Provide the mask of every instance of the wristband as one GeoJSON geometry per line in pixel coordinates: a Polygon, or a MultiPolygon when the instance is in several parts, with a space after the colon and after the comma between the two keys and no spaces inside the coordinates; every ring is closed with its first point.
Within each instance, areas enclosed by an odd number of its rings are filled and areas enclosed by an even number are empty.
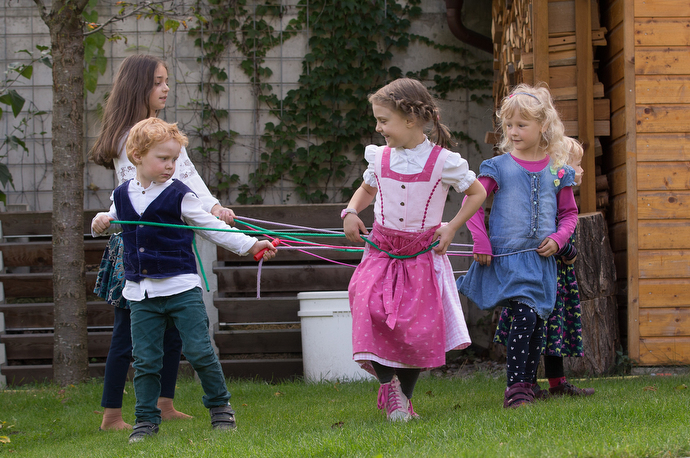
{"type": "Polygon", "coordinates": [[[575,246],[568,242],[556,253],[557,256],[561,256],[566,261],[570,261],[574,259],[577,255],[577,250],[575,246]]]}
{"type": "Polygon", "coordinates": [[[359,213],[353,208],[347,208],[342,210],[340,215],[341,219],[344,219],[347,215],[348,214],[352,213],[352,214],[356,215],[359,213]]]}

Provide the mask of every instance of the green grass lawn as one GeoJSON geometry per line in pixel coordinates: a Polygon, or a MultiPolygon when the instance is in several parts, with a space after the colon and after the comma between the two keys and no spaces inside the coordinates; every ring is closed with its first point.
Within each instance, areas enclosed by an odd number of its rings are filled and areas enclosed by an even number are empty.
{"type": "MultiPolygon", "coordinates": [[[[0,444],[0,455],[11,457],[228,457],[523,457],[670,457],[690,455],[690,375],[655,377],[648,376],[581,380],[578,385],[597,388],[596,394],[588,399],[556,398],[514,410],[502,409],[504,379],[478,373],[464,379],[428,377],[419,380],[414,399],[415,409],[423,419],[406,423],[388,423],[376,407],[378,383],[366,381],[340,384],[294,382],[278,384],[230,380],[231,402],[237,413],[238,430],[231,432],[212,431],[208,412],[201,403],[202,388],[191,378],[179,379],[175,403],[179,410],[194,415],[194,419],[164,422],[157,437],[132,445],[128,444],[128,431],[98,431],[101,419],[101,379],[77,387],[38,386],[0,390],[0,435],[10,439],[0,444]]],[[[134,394],[132,384],[127,383],[124,409],[126,422],[134,422],[134,394]]]]}

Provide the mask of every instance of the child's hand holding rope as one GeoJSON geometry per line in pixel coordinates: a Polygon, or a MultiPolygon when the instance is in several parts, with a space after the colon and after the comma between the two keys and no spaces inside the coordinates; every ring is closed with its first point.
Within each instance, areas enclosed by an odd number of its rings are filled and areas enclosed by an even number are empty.
{"type": "Polygon", "coordinates": [[[265,261],[273,258],[277,253],[277,248],[273,245],[271,241],[265,240],[259,240],[250,248],[249,253],[252,256],[264,250],[262,257],[265,261]]]}
{"type": "Polygon", "coordinates": [[[369,233],[366,227],[360,218],[356,214],[350,213],[344,217],[343,222],[343,227],[345,235],[348,240],[352,242],[358,242],[362,243],[364,242],[360,235],[361,234],[368,235],[369,233]]]}
{"type": "Polygon", "coordinates": [[[115,219],[104,214],[98,214],[92,221],[92,229],[95,234],[101,234],[107,230],[110,226],[110,222],[115,219]]]}

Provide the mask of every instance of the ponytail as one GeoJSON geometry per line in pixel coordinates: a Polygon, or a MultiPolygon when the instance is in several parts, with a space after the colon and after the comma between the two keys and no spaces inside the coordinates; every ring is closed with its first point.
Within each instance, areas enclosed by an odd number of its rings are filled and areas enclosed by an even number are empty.
{"type": "Polygon", "coordinates": [[[433,124],[432,129],[429,135],[431,141],[436,144],[444,148],[448,148],[450,146],[454,146],[457,144],[452,140],[452,136],[449,128],[440,122],[440,118],[439,109],[434,106],[432,113],[432,120],[433,124]]]}

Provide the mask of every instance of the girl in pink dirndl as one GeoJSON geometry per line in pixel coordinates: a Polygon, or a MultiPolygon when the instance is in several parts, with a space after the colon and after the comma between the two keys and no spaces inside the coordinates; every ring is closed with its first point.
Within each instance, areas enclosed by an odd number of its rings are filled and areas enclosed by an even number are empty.
{"type": "Polygon", "coordinates": [[[392,82],[369,97],[377,124],[376,130],[384,136],[387,146],[368,145],[364,156],[370,164],[364,174],[364,181],[342,213],[345,234],[349,240],[362,242],[361,233],[369,236],[362,261],[354,273],[349,286],[349,296],[353,320],[353,358],[379,378],[378,408],[384,410],[389,421],[406,421],[417,416],[410,401],[421,369],[443,366],[447,350],[466,348],[471,342],[460,303],[450,262],[445,253],[456,232],[482,204],[486,195],[467,163],[459,154],[444,149],[450,142],[449,130],[440,122],[437,105],[424,86],[416,80],[404,78],[392,82]],[[447,225],[441,222],[447,192],[451,187],[467,195],[467,199],[455,217],[447,225]],[[357,214],[375,199],[375,222],[370,235],[357,214]],[[423,129],[430,122],[433,126],[430,135],[434,143],[427,138],[423,129]]]}

